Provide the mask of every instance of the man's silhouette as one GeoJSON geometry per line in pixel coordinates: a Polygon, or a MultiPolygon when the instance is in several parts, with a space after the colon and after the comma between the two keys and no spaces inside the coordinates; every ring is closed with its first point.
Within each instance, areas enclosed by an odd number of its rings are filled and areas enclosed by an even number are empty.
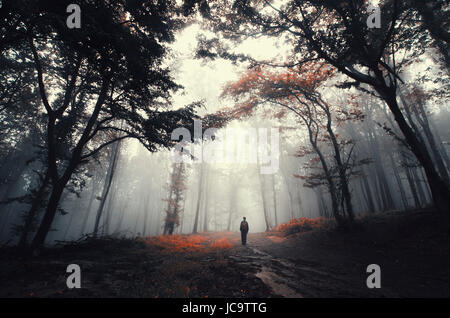
{"type": "Polygon", "coordinates": [[[248,224],[246,220],[246,217],[243,217],[243,221],[241,221],[240,226],[241,235],[242,245],[246,245],[246,240],[247,234],[249,230],[249,228],[248,224]]]}

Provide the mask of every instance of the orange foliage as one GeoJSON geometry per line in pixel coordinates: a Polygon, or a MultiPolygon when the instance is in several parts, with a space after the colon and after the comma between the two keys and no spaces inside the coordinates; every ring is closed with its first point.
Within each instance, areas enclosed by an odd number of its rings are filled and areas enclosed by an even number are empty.
{"type": "Polygon", "coordinates": [[[233,247],[231,243],[225,238],[223,238],[216,241],[212,244],[211,244],[210,248],[213,249],[230,249],[233,247]]]}
{"type": "MultiPolygon", "coordinates": [[[[308,94],[314,94],[318,87],[334,75],[335,71],[332,67],[326,64],[318,62],[310,62],[295,68],[291,68],[283,72],[272,71],[260,67],[250,70],[243,74],[239,80],[235,82],[226,84],[220,97],[232,97],[236,103],[233,107],[221,110],[221,113],[226,114],[230,117],[239,119],[251,116],[258,106],[268,100],[275,100],[286,103],[295,108],[303,108],[302,103],[298,104],[298,98],[302,99],[302,95],[308,94]]],[[[281,112],[276,112],[275,117],[280,118],[285,116],[288,113],[284,110],[281,112]]]]}
{"type": "Polygon", "coordinates": [[[196,251],[202,251],[204,248],[204,243],[207,239],[202,236],[198,235],[188,235],[190,236],[176,234],[178,235],[163,235],[155,236],[144,238],[146,244],[153,246],[159,247],[164,250],[171,252],[196,251]]]}
{"type": "Polygon", "coordinates": [[[176,252],[209,252],[215,250],[224,249],[228,249],[232,248],[232,245],[227,238],[223,238],[216,241],[211,241],[207,240],[204,236],[198,235],[181,235],[178,234],[174,235],[163,235],[148,237],[144,238],[145,243],[149,246],[159,247],[163,252],[171,253],[176,252]]]}
{"type": "Polygon", "coordinates": [[[322,84],[322,83],[334,75],[335,70],[329,66],[322,63],[312,62],[303,65],[294,70],[293,68],[281,73],[265,70],[261,68],[251,69],[247,73],[243,74],[239,80],[233,83],[229,83],[225,88],[222,94],[222,96],[230,95],[235,97],[249,92],[253,90],[259,90],[262,92],[271,93],[282,88],[300,88],[303,90],[307,90],[312,91],[322,84]]]}
{"type": "Polygon", "coordinates": [[[298,219],[295,218],[290,220],[286,223],[280,224],[273,230],[287,234],[291,234],[299,232],[304,232],[323,227],[326,223],[327,219],[323,217],[311,218],[302,217],[298,219]]]}

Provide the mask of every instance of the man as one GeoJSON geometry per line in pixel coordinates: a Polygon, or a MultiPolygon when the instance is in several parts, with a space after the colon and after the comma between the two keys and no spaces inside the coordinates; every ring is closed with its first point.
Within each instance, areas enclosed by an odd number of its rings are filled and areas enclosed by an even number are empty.
{"type": "Polygon", "coordinates": [[[241,221],[240,226],[241,235],[242,245],[246,245],[246,240],[247,234],[249,230],[249,228],[248,224],[246,220],[246,217],[243,217],[243,221],[241,221]]]}

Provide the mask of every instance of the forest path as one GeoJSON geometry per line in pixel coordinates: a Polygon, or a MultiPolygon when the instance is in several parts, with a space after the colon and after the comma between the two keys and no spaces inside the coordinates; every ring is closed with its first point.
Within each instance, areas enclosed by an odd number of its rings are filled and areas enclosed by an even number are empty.
{"type": "Polygon", "coordinates": [[[450,218],[448,214],[436,215],[425,211],[414,213],[379,214],[364,221],[361,229],[346,233],[330,229],[308,231],[285,236],[279,232],[249,233],[246,246],[242,246],[239,232],[202,232],[194,235],[156,236],[145,238],[96,238],[47,248],[41,255],[26,259],[13,247],[0,249],[0,297],[140,297],[242,298],[293,297],[297,298],[338,297],[450,297],[450,218]],[[78,264],[81,269],[82,289],[69,289],[66,284],[68,264],[78,264]],[[380,289],[369,289],[366,284],[368,275],[366,269],[369,264],[378,264],[382,269],[380,289]]]}
{"type": "Polygon", "coordinates": [[[286,260],[278,259],[254,247],[248,247],[253,255],[242,253],[238,256],[229,256],[244,264],[248,264],[251,266],[258,266],[258,272],[254,275],[258,278],[262,280],[262,282],[272,290],[274,294],[289,298],[303,298],[303,295],[291,283],[296,280],[294,272],[295,268],[294,264],[286,260]]]}
{"type": "Polygon", "coordinates": [[[290,246],[290,242],[282,237],[271,236],[266,233],[257,233],[253,234],[249,234],[247,245],[243,246],[235,239],[234,254],[229,256],[230,260],[242,267],[252,269],[257,273],[253,274],[262,281],[272,292],[273,296],[289,298],[295,298],[329,296],[344,296],[361,295],[362,291],[350,282],[349,282],[344,273],[317,262],[313,262],[302,258],[293,250],[294,246],[290,246]]]}
{"type": "Polygon", "coordinates": [[[284,236],[278,232],[249,233],[246,246],[241,246],[239,237],[233,248],[236,262],[252,264],[254,275],[258,278],[276,294],[287,297],[448,297],[450,282],[450,218],[448,213],[439,213],[425,209],[414,211],[395,211],[376,214],[360,220],[359,225],[354,231],[344,232],[331,229],[316,230],[284,236]],[[378,264],[382,272],[380,289],[368,289],[366,282],[368,277],[367,268],[371,264],[378,264]]]}

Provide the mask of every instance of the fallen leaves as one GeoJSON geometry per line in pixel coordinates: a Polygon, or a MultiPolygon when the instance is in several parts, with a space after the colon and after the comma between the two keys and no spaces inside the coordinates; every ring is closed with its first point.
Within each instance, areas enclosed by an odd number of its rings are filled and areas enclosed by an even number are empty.
{"type": "Polygon", "coordinates": [[[327,220],[325,217],[311,218],[302,217],[300,218],[294,218],[285,223],[278,225],[274,230],[278,232],[282,232],[285,234],[289,234],[308,231],[322,227],[326,224],[327,220]]]}
{"type": "Polygon", "coordinates": [[[233,246],[227,238],[220,238],[216,240],[209,240],[205,237],[200,235],[164,235],[148,237],[144,238],[144,241],[149,247],[152,246],[160,248],[164,252],[168,253],[181,252],[186,252],[190,253],[195,252],[210,252],[218,250],[227,249],[231,249],[233,246]]]}

